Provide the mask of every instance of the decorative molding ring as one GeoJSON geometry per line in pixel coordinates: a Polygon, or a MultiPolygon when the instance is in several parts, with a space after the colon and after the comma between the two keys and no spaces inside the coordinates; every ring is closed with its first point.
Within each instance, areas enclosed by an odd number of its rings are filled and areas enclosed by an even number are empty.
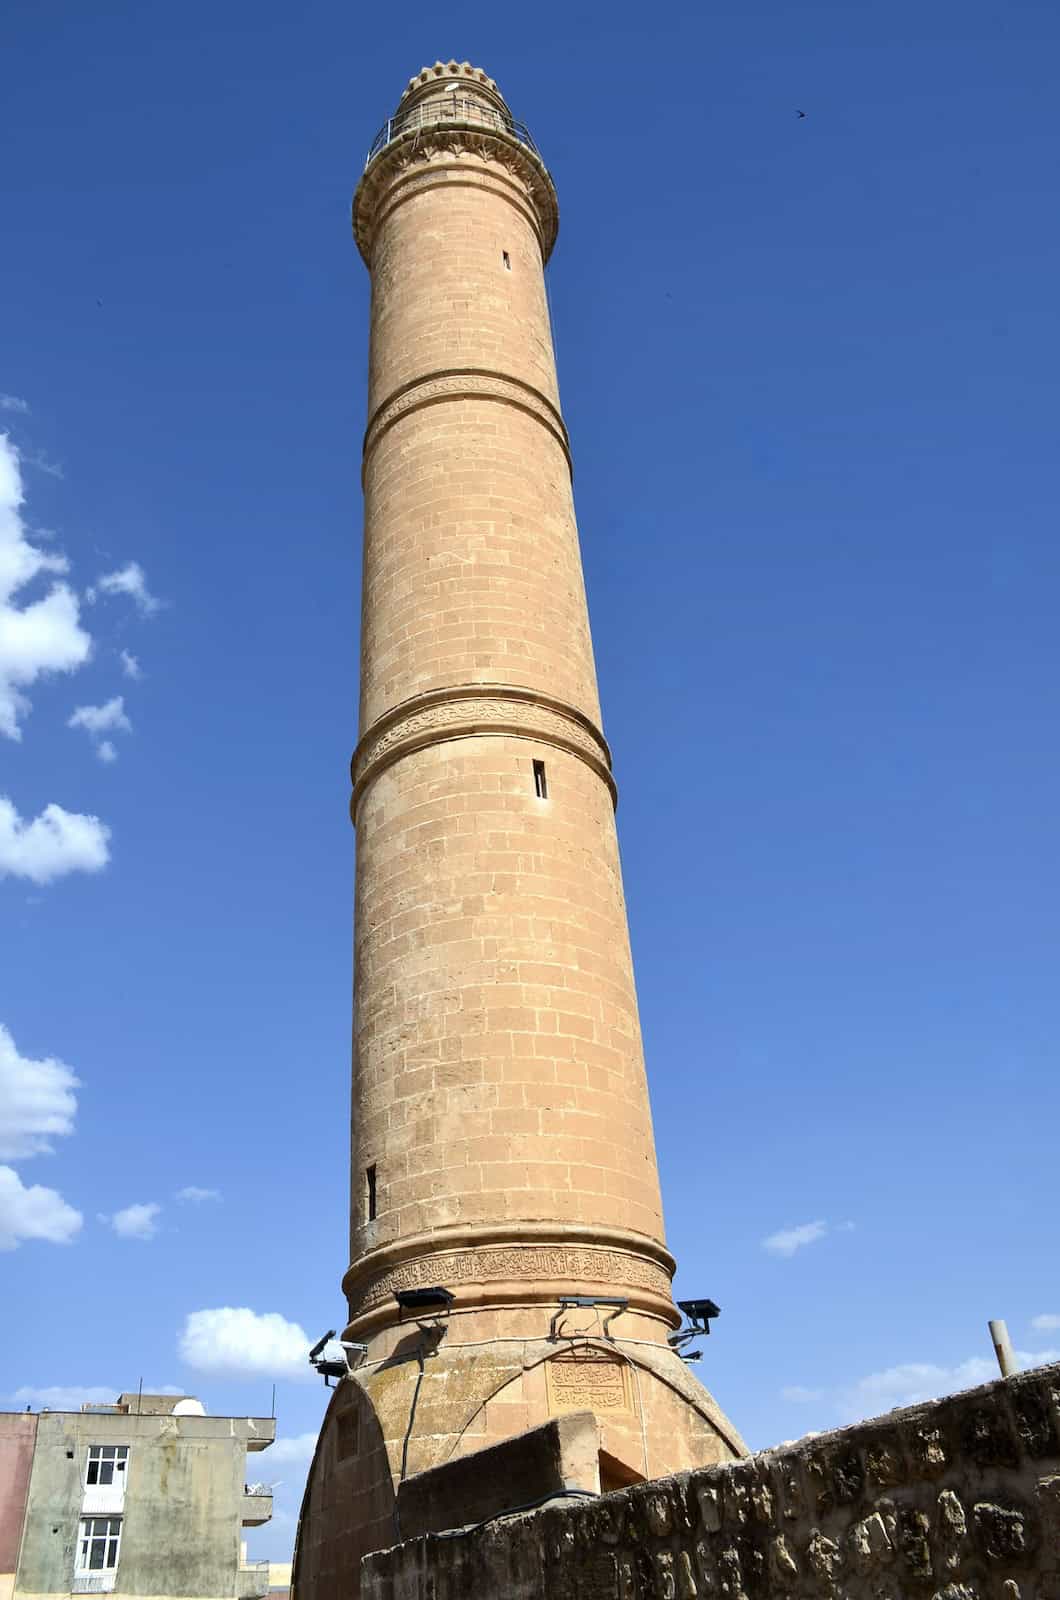
{"type": "Polygon", "coordinates": [[[403,703],[384,715],[361,737],[351,762],[352,791],[351,814],[355,823],[358,804],[368,784],[402,756],[439,742],[484,735],[504,735],[529,739],[555,746],[581,759],[603,780],[617,806],[617,790],[611,770],[611,752],[603,735],[587,717],[568,705],[525,687],[491,684],[471,684],[431,691],[403,703]]]}
{"type": "MultiPolygon", "coordinates": [[[[459,1295],[461,1287],[473,1291],[496,1285],[500,1298],[521,1297],[555,1301],[558,1290],[574,1285],[630,1290],[634,1305],[674,1320],[670,1266],[624,1238],[617,1247],[608,1243],[524,1242],[508,1239],[486,1244],[470,1243],[462,1248],[422,1245],[418,1254],[403,1252],[400,1260],[372,1262],[370,1256],[350,1266],[342,1285],[348,1300],[351,1323],[380,1310],[398,1290],[442,1282],[459,1295]]],[[[466,1298],[482,1299],[480,1293],[466,1298]]],[[[385,1250],[372,1255],[386,1256],[385,1250]]]]}
{"type": "Polygon", "coordinates": [[[520,181],[533,205],[543,260],[547,262],[558,232],[558,202],[551,178],[539,156],[516,138],[500,129],[485,129],[479,124],[455,120],[450,123],[433,124],[425,128],[410,129],[385,146],[366,168],[355,193],[352,213],[353,231],[360,252],[369,269],[380,201],[388,185],[411,165],[431,162],[437,155],[452,152],[469,154],[499,165],[520,181]]]}
{"type": "Polygon", "coordinates": [[[362,459],[362,485],[369,455],[384,434],[401,418],[425,406],[454,398],[487,399],[514,406],[537,420],[550,432],[562,449],[572,478],[573,466],[568,434],[558,409],[538,390],[528,383],[488,369],[468,368],[450,368],[434,371],[409,381],[378,406],[369,421],[364,436],[362,459]]]}

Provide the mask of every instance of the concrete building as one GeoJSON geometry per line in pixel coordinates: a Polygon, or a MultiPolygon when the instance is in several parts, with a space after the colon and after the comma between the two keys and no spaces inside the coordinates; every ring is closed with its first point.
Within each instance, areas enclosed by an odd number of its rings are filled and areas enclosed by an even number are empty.
{"type": "Polygon", "coordinates": [[[271,1490],[248,1481],[247,1454],[268,1448],[275,1436],[274,1418],[210,1417],[193,1397],[122,1394],[113,1406],[86,1406],[79,1412],[0,1414],[0,1600],[108,1592],[116,1595],[185,1597],[189,1600],[253,1600],[269,1593],[269,1563],[245,1563],[240,1530],[269,1521],[272,1513],[271,1490]]]}
{"type": "Polygon", "coordinates": [[[595,1417],[594,1486],[614,1486],[742,1455],[741,1438],[668,1341],[681,1322],[672,1294],[615,826],[616,785],[602,725],[573,502],[571,450],[560,407],[544,272],[559,226],[555,186],[532,140],[485,71],[452,61],[421,71],[374,142],[352,206],[355,238],[372,278],[368,418],[363,450],[364,527],[360,734],[351,769],[357,848],[351,1210],[347,1340],[367,1346],[355,1372],[338,1383],[310,1472],[294,1569],[298,1600],[356,1594],[362,1554],[396,1540],[402,1485],[412,1476],[579,1410],[595,1417]]]}

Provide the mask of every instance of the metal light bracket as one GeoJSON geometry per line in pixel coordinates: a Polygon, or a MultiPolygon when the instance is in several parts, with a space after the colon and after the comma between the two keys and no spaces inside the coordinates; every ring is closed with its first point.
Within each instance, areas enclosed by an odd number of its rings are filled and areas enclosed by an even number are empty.
{"type": "Polygon", "coordinates": [[[611,1323],[628,1308],[628,1297],[606,1297],[587,1295],[560,1296],[558,1308],[551,1320],[549,1334],[550,1341],[555,1342],[561,1337],[557,1326],[565,1311],[576,1308],[597,1309],[604,1307],[612,1308],[602,1323],[602,1336],[614,1343],[614,1336],[609,1332],[611,1323]]]}

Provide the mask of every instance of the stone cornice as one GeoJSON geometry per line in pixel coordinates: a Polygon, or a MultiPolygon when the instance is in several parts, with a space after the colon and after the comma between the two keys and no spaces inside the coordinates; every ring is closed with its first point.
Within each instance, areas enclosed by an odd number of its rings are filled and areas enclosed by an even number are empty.
{"type": "Polygon", "coordinates": [[[558,232],[558,201],[552,180],[540,157],[511,133],[455,119],[403,131],[381,149],[366,168],[354,196],[352,216],[354,235],[364,262],[371,268],[372,245],[381,202],[389,186],[412,166],[426,165],[444,154],[471,155],[487,163],[495,163],[518,180],[531,202],[544,262],[548,260],[558,232]]]}
{"type": "Polygon", "coordinates": [[[399,108],[427,93],[436,92],[447,84],[458,83],[493,102],[502,111],[507,112],[506,103],[495,81],[482,69],[467,61],[461,62],[450,60],[447,64],[437,60],[433,65],[425,67],[410,80],[401,97],[399,108]]]}
{"type": "Polygon", "coordinates": [[[681,1321],[669,1291],[675,1264],[667,1249],[656,1240],[618,1229],[560,1224],[529,1223],[506,1227],[486,1224],[450,1227],[412,1236],[369,1250],[349,1267],[342,1285],[348,1299],[351,1328],[396,1320],[392,1296],[397,1289],[440,1283],[454,1292],[457,1305],[512,1301],[553,1303],[561,1292],[628,1291],[631,1308],[652,1314],[675,1326],[681,1321]]]}
{"type": "Polygon", "coordinates": [[[573,466],[568,435],[561,414],[546,396],[531,385],[502,373],[479,368],[451,368],[435,370],[409,381],[379,405],[369,420],[364,436],[362,462],[362,480],[369,455],[384,433],[402,417],[425,406],[442,401],[461,398],[494,400],[513,406],[536,418],[553,435],[563,452],[573,478],[573,466]]]}
{"type": "Polygon", "coordinates": [[[603,780],[617,805],[617,790],[611,771],[611,754],[604,736],[586,716],[567,704],[524,687],[486,683],[460,685],[428,692],[406,701],[383,715],[362,735],[351,763],[352,782],[351,815],[356,824],[357,807],[368,782],[404,755],[438,742],[484,735],[502,735],[525,738],[554,746],[580,758],[603,780]]]}

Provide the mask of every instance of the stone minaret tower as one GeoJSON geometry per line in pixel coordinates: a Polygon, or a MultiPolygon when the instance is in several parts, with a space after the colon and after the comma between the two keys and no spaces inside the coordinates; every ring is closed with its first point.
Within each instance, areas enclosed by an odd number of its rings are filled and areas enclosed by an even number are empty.
{"type": "Polygon", "coordinates": [[[672,1299],[615,826],[615,784],[602,727],[571,487],[571,450],[560,408],[544,276],[558,225],[555,187],[531,140],[485,72],[451,61],[420,72],[375,142],[353,204],[354,235],[372,278],[371,345],[363,472],[365,498],[360,733],[352,768],[357,847],[351,1212],[347,1339],[367,1343],[367,1360],[336,1389],[307,1491],[299,1555],[299,1600],[332,1576],[349,1586],[358,1553],[395,1542],[394,1491],[402,1478],[580,1407],[597,1412],[604,1487],[734,1456],[741,1440],[666,1341],[681,1319],[672,1299]],[[399,1305],[397,1292],[445,1288],[452,1304],[399,1305]],[[560,1307],[569,1298],[627,1302],[604,1331],[612,1306],[560,1307]]]}

